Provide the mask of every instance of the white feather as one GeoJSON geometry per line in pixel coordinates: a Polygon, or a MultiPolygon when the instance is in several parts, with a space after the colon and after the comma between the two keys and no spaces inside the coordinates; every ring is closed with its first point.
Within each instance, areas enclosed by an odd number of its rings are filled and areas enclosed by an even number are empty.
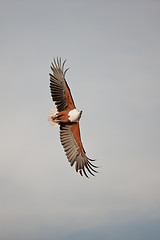
{"type": "Polygon", "coordinates": [[[72,122],[78,122],[80,117],[80,112],[76,109],[74,109],[70,111],[68,115],[70,117],[68,119],[72,122]]]}
{"type": "Polygon", "coordinates": [[[57,109],[54,109],[52,108],[49,113],[48,116],[48,120],[50,123],[52,127],[57,127],[58,125],[58,120],[56,118],[56,114],[58,113],[57,109]]]}

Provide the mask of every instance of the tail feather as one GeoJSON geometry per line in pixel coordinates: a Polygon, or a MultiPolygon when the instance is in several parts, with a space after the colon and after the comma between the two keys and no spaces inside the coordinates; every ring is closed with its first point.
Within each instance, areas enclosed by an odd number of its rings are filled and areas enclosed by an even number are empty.
{"type": "Polygon", "coordinates": [[[50,123],[52,127],[54,127],[58,126],[58,120],[56,118],[56,114],[58,113],[57,109],[54,109],[52,108],[49,113],[48,116],[48,120],[50,123]]]}

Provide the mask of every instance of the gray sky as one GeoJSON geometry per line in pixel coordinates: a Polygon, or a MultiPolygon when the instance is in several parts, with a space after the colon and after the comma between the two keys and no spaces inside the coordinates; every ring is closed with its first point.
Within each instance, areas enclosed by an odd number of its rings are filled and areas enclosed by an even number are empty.
{"type": "Polygon", "coordinates": [[[160,145],[160,111],[160,76],[159,72],[160,66],[160,1],[104,1],[100,0],[92,1],[74,1],[68,0],[46,1],[0,0],[0,50],[1,54],[0,63],[0,96],[1,100],[0,137],[0,239],[7,240],[70,240],[74,239],[83,240],[95,240],[99,239],[116,240],[143,240],[160,240],[160,145]],[[60,142],[58,129],[51,128],[47,120],[48,111],[54,106],[50,97],[49,84],[49,67],[53,58],[59,56],[67,60],[66,67],[71,67],[67,73],[66,78],[71,89],[77,108],[84,110],[80,123],[83,142],[88,157],[97,159],[97,164],[101,166],[95,178],[86,179],[78,174],[69,165],[60,142]]]}

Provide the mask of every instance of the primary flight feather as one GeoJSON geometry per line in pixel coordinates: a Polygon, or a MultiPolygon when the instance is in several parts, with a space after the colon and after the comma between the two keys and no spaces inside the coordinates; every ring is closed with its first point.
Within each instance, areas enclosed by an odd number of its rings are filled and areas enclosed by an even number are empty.
{"type": "Polygon", "coordinates": [[[49,118],[50,123],[54,126],[59,124],[60,130],[60,139],[67,157],[71,165],[75,164],[75,168],[77,172],[88,177],[88,171],[92,175],[97,172],[94,168],[98,168],[90,162],[95,160],[92,160],[87,157],[83,146],[81,141],[79,125],[79,120],[81,116],[82,111],[76,109],[69,87],[65,79],[65,74],[68,69],[64,70],[65,60],[61,65],[61,58],[52,60],[54,61],[51,66],[52,74],[50,72],[50,84],[51,96],[57,108],[50,111],[49,118]]]}

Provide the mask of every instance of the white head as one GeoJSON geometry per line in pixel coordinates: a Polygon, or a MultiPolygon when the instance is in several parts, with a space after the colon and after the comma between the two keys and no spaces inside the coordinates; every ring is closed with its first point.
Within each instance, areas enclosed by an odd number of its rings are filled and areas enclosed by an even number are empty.
{"type": "Polygon", "coordinates": [[[78,122],[81,116],[82,112],[81,110],[74,109],[70,111],[68,115],[70,117],[68,119],[72,122],[78,122]]]}

